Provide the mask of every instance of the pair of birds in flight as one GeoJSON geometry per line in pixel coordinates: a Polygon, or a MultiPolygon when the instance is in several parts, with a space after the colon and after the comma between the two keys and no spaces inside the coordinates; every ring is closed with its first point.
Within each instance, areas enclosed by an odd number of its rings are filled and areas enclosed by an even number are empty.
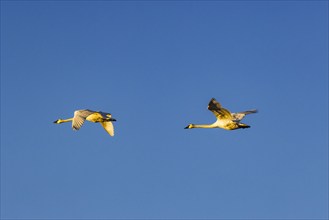
{"type": "MultiPolygon", "coordinates": [[[[222,107],[220,103],[216,101],[213,97],[208,104],[208,109],[214,114],[217,119],[214,123],[210,124],[190,124],[184,129],[201,128],[220,128],[228,130],[233,130],[242,128],[243,129],[251,127],[240,122],[246,115],[257,112],[257,110],[252,110],[241,112],[236,113],[232,113],[228,110],[222,107]]],[[[84,110],[78,110],[74,112],[74,117],[67,119],[59,119],[53,122],[58,124],[72,121],[72,126],[73,130],[79,130],[85,121],[86,120],[96,123],[100,123],[102,126],[110,136],[114,136],[114,132],[113,121],[116,121],[116,119],[112,118],[112,114],[99,111],[94,111],[86,109],[84,110]]]]}

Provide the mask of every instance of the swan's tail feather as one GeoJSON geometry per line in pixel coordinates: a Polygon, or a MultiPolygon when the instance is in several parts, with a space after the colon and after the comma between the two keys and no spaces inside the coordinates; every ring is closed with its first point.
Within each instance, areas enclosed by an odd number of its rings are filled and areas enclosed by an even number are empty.
{"type": "Polygon", "coordinates": [[[238,128],[243,128],[241,129],[250,128],[250,126],[245,124],[239,123],[238,126],[238,128]]]}

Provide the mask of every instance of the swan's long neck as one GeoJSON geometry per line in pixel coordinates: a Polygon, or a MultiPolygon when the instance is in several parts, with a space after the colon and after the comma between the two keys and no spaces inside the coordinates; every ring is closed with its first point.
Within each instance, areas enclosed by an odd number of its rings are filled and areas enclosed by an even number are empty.
{"type": "Polygon", "coordinates": [[[216,128],[217,126],[215,123],[213,124],[192,124],[192,127],[190,128],[216,128]]]}
{"type": "Polygon", "coordinates": [[[70,119],[59,119],[54,122],[55,123],[59,124],[62,123],[69,122],[73,120],[73,118],[68,118],[70,119]]]}

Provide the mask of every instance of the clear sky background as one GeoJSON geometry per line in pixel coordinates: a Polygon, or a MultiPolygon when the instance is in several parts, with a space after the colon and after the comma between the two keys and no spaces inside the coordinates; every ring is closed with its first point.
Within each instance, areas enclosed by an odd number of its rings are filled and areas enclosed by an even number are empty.
{"type": "Polygon", "coordinates": [[[235,218],[239,219],[254,218],[289,218],[328,219],[328,1],[73,1],[1,1],[1,218],[93,218],[235,218]],[[246,117],[244,123],[251,125],[250,129],[228,131],[221,129],[183,129],[188,123],[212,123],[216,119],[206,106],[213,96],[225,107],[234,112],[257,108],[260,112],[246,117]],[[52,123],[55,119],[72,117],[74,110],[85,108],[110,112],[115,119],[115,137],[110,137],[99,124],[86,122],[79,132],[72,131],[70,123],[57,125],[52,123]]]}

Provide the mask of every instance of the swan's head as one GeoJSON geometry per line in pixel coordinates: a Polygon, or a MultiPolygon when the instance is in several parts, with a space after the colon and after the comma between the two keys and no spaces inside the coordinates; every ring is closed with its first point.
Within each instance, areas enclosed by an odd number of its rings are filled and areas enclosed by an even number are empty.
{"type": "Polygon", "coordinates": [[[53,122],[54,123],[58,124],[62,123],[62,119],[59,119],[53,122]]]}
{"type": "Polygon", "coordinates": [[[194,128],[194,124],[190,124],[183,129],[190,129],[194,128]]]}

